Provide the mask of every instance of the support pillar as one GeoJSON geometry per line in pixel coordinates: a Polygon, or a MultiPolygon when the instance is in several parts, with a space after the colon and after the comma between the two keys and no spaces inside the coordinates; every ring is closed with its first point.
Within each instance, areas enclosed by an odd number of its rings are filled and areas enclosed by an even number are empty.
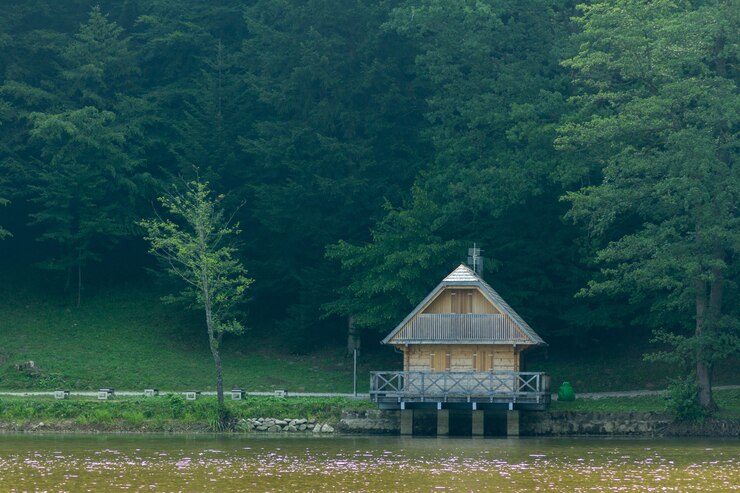
{"type": "Polygon", "coordinates": [[[520,429],[520,415],[518,410],[508,410],[507,413],[507,436],[512,437],[518,437],[520,429]]]}
{"type": "Polygon", "coordinates": [[[472,436],[484,436],[484,410],[472,410],[472,436]]]}
{"type": "Polygon", "coordinates": [[[449,417],[450,413],[449,409],[438,409],[437,414],[437,436],[449,436],[449,417]]]}
{"type": "Polygon", "coordinates": [[[400,435],[413,435],[413,409],[404,409],[400,411],[400,435]]]}

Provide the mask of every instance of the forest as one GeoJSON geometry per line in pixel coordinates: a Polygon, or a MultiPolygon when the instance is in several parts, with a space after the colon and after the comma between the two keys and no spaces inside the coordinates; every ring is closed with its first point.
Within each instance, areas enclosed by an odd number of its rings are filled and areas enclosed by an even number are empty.
{"type": "Polygon", "coordinates": [[[732,0],[594,0],[581,4],[568,0],[222,0],[207,2],[192,0],[4,0],[0,12],[0,283],[21,283],[32,271],[69,294],[70,308],[85,303],[85,292],[99,285],[148,278],[155,267],[140,222],[155,215],[163,192],[195,179],[205,180],[240,226],[238,255],[253,282],[242,310],[246,326],[290,340],[297,352],[316,345],[360,336],[365,347],[376,343],[477,245],[483,250],[484,276],[553,348],[583,348],[640,340],[653,359],[677,363],[699,386],[702,405],[710,408],[712,367],[740,354],[740,171],[737,164],[740,102],[738,95],[739,4],[732,0]]]}

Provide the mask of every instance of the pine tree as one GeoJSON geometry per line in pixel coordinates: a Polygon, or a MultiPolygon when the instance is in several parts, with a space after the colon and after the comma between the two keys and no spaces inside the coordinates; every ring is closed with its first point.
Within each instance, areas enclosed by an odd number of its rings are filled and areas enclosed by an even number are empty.
{"type": "Polygon", "coordinates": [[[560,147],[583,155],[593,178],[602,177],[599,183],[566,195],[572,206],[570,217],[587,225],[593,234],[607,240],[598,254],[603,274],[589,284],[588,293],[628,293],[633,302],[651,298],[654,311],[663,315],[656,340],[669,344],[672,349],[659,355],[677,361],[690,361],[695,368],[700,405],[709,411],[715,407],[711,391],[713,365],[740,350],[740,320],[735,306],[725,304],[726,291],[734,289],[740,251],[740,174],[736,161],[739,98],[737,88],[738,24],[733,2],[713,1],[694,3],[685,2],[628,0],[601,2],[582,7],[579,53],[567,61],[582,89],[576,100],[578,110],[561,129],[560,147]]]}

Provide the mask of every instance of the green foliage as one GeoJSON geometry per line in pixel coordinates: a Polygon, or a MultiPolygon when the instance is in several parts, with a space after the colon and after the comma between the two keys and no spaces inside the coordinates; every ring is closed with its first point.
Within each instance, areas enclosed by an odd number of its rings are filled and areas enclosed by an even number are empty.
{"type": "Polygon", "coordinates": [[[90,107],[55,114],[32,113],[30,117],[32,124],[30,139],[41,147],[41,160],[30,190],[33,194],[32,202],[38,204],[40,210],[31,214],[33,223],[44,227],[40,240],[55,242],[61,246],[62,254],[43,263],[45,267],[64,270],[81,267],[94,260],[99,260],[101,247],[128,234],[132,219],[121,203],[112,202],[111,197],[119,197],[123,203],[130,203],[135,187],[131,180],[136,162],[131,160],[125,150],[125,137],[113,113],[90,107]]]}
{"type": "Polygon", "coordinates": [[[212,198],[207,183],[196,181],[186,184],[183,193],[176,189],[168,195],[161,197],[160,202],[174,219],[156,219],[144,220],[139,223],[146,231],[145,238],[151,245],[150,252],[162,260],[170,273],[186,285],[181,295],[183,299],[206,309],[208,320],[208,330],[217,333],[241,333],[245,328],[234,316],[238,304],[243,301],[247,289],[254,281],[246,276],[246,270],[236,256],[237,251],[230,239],[239,233],[238,225],[232,225],[218,206],[223,196],[212,198]]]}
{"type": "Polygon", "coordinates": [[[528,319],[537,311],[542,325],[570,336],[574,324],[564,327],[570,313],[555,313],[568,303],[582,278],[572,240],[576,233],[560,222],[560,209],[552,206],[560,192],[550,184],[550,175],[561,157],[553,151],[552,142],[559,116],[565,109],[565,73],[553,56],[553,46],[565,42],[569,7],[556,2],[481,2],[430,0],[396,7],[384,27],[408,39],[418,51],[413,70],[428,92],[425,114],[429,124],[419,130],[435,154],[416,179],[405,201],[385,203],[386,216],[373,226],[371,242],[355,242],[349,238],[328,247],[328,256],[341,262],[349,281],[337,292],[337,300],[324,305],[328,312],[354,316],[357,326],[383,332],[394,326],[447,273],[466,258],[466,249],[476,242],[485,249],[487,275],[497,274],[492,284],[528,319]]]}
{"type": "Polygon", "coordinates": [[[562,384],[558,390],[558,401],[572,401],[576,400],[576,395],[574,390],[570,383],[566,381],[562,384]]]}
{"type": "MultiPolygon", "coordinates": [[[[596,1],[577,9],[571,0],[427,0],[375,2],[272,0],[200,2],[102,0],[97,8],[82,0],[30,0],[0,4],[0,195],[13,203],[0,209],[1,237],[12,231],[13,241],[4,241],[1,270],[41,265],[67,272],[66,278],[47,271],[49,284],[91,286],[121,282],[149,266],[134,218],[146,217],[163,184],[194,179],[193,165],[215,189],[232,191],[219,205],[229,211],[246,202],[235,216],[250,233],[231,260],[249,259],[250,274],[261,281],[249,287],[251,322],[303,353],[339,338],[351,316],[373,342],[401,319],[441,277],[466,258],[465,251],[474,241],[485,250],[487,280],[555,347],[607,348],[653,329],[682,361],[701,360],[709,372],[739,345],[738,292],[737,45],[737,14],[732,1],[596,1]],[[704,317],[693,308],[703,292],[704,317]],[[568,207],[576,225],[561,220],[568,207]],[[583,297],[572,298],[590,280],[583,297]]],[[[80,372],[58,373],[51,362],[40,376],[12,375],[11,382],[38,386],[91,381],[80,372]]],[[[194,370],[174,357],[172,364],[194,381],[201,381],[194,370]]],[[[101,322],[88,324],[106,333],[110,318],[99,312],[101,322]]],[[[236,312],[224,319],[221,328],[231,330],[228,320],[243,321],[236,312]]],[[[44,320],[28,325],[48,335],[44,320]]],[[[198,333],[191,331],[181,343],[197,341],[198,333]]],[[[149,337],[120,328],[129,337],[149,337]]],[[[256,369],[270,367],[259,357],[256,369]]],[[[290,382],[302,383],[291,369],[290,382]]]]}
{"type": "MultiPolygon", "coordinates": [[[[10,236],[12,236],[9,231],[8,231],[0,226],[0,239],[6,238],[10,236]]],[[[9,202],[8,200],[1,197],[0,198],[0,206],[4,206],[8,204],[9,202]]]]}
{"type": "Polygon", "coordinates": [[[730,68],[737,59],[737,40],[728,34],[737,30],[737,16],[729,2],[644,2],[636,1],[610,1],[581,6],[579,52],[564,64],[574,70],[580,92],[574,100],[577,110],[562,126],[558,143],[562,150],[580,154],[582,180],[599,182],[565,194],[572,207],[568,216],[586,225],[603,243],[596,256],[602,270],[590,282],[584,294],[627,294],[631,302],[649,301],[657,321],[657,341],[671,344],[680,359],[690,358],[696,364],[702,405],[711,408],[711,367],[719,360],[740,351],[740,320],[735,306],[722,304],[725,292],[735,288],[740,250],[740,221],[736,205],[740,199],[740,180],[736,160],[739,99],[735,74],[730,68]],[[693,326],[693,336],[685,336],[693,326]]]}
{"type": "Polygon", "coordinates": [[[698,399],[699,388],[697,384],[695,375],[689,375],[689,377],[673,379],[668,388],[666,399],[666,409],[677,419],[683,421],[703,421],[707,416],[707,411],[699,404],[698,399]]]}
{"type": "Polygon", "coordinates": [[[235,255],[237,251],[233,244],[232,236],[239,235],[238,225],[231,225],[231,218],[226,218],[217,204],[224,196],[213,198],[206,182],[194,181],[185,185],[184,193],[175,189],[168,195],[161,197],[160,201],[168,212],[179,224],[172,220],[159,218],[139,222],[146,232],[145,238],[151,245],[150,252],[162,260],[168,272],[184,284],[185,288],[181,295],[183,299],[193,302],[204,310],[209,343],[216,368],[218,401],[223,402],[222,369],[219,348],[224,333],[240,334],[244,329],[242,322],[236,318],[238,305],[243,302],[247,289],[253,281],[246,276],[246,270],[235,255]]]}
{"type": "Polygon", "coordinates": [[[356,273],[349,282],[348,290],[339,300],[324,305],[328,311],[354,317],[357,327],[385,331],[403,318],[451,268],[458,252],[463,251],[464,245],[454,240],[444,240],[443,222],[434,220],[442,213],[421,189],[414,188],[413,206],[404,210],[395,210],[386,203],[387,216],[374,228],[372,243],[362,246],[353,245],[343,241],[327,248],[327,256],[340,261],[344,269],[356,273]]]}
{"type": "Polygon", "coordinates": [[[108,427],[106,428],[165,430],[193,426],[216,432],[233,431],[240,419],[255,417],[294,418],[312,418],[321,421],[338,421],[343,410],[372,409],[376,406],[368,401],[355,401],[342,398],[289,398],[251,397],[242,401],[227,401],[220,405],[215,397],[205,397],[193,402],[184,400],[180,394],[169,394],[165,396],[150,398],[135,398],[119,397],[110,401],[102,401],[80,398],[59,401],[46,397],[0,398],[0,421],[14,421],[19,422],[38,421],[53,422],[63,420],[70,420],[83,425],[108,427]]]}
{"type": "Polygon", "coordinates": [[[265,317],[283,319],[277,328],[301,350],[317,344],[332,325],[347,325],[345,320],[322,318],[321,306],[336,299],[335,289],[346,282],[338,264],[324,257],[325,247],[338,241],[357,242],[367,239],[369,226],[381,215],[385,199],[397,201],[405,194],[428,153],[419,143],[418,127],[425,125],[418,107],[424,106],[423,94],[408,67],[413,61],[413,48],[403,39],[381,27],[395,2],[358,1],[349,6],[344,1],[285,1],[259,0],[245,9],[244,19],[251,36],[242,43],[241,62],[252,100],[258,103],[254,108],[254,122],[243,134],[240,142],[252,165],[238,171],[253,208],[250,219],[260,240],[247,245],[251,257],[256,259],[254,275],[265,281],[254,287],[257,295],[273,300],[265,317]]]}
{"type": "Polygon", "coordinates": [[[54,70],[47,79],[23,78],[5,80],[0,93],[6,100],[6,120],[11,136],[4,144],[8,152],[1,163],[15,185],[11,190],[13,195],[30,202],[31,225],[39,227],[37,239],[56,245],[38,265],[68,272],[68,286],[73,273],[77,286],[77,302],[79,306],[82,286],[82,270],[91,262],[100,260],[102,253],[122,238],[130,235],[134,217],[132,206],[137,203],[144,175],[135,142],[136,126],[126,110],[133,105],[134,98],[124,98],[122,93],[136,68],[120,27],[109,21],[96,6],[74,37],[57,39],[46,61],[54,70]]]}

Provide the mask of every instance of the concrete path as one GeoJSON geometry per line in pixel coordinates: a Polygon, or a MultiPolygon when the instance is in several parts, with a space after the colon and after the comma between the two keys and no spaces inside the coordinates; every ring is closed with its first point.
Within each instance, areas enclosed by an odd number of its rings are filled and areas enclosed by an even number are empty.
{"type": "MultiPolygon", "coordinates": [[[[369,400],[369,393],[363,393],[354,394],[350,393],[323,393],[295,392],[285,391],[285,397],[342,397],[352,399],[365,400],[369,400]]],[[[0,391],[0,396],[54,396],[54,391],[0,391]]],[[[115,390],[115,396],[125,396],[129,397],[144,396],[143,390],[139,391],[121,390],[123,391],[115,390]]],[[[76,396],[97,397],[98,391],[70,391],[70,396],[76,396]]],[[[249,396],[277,396],[278,394],[274,392],[244,392],[249,396]]],[[[184,395],[186,391],[182,391],[160,390],[160,395],[177,393],[184,395]]],[[[200,396],[216,396],[216,391],[201,391],[200,396]]],[[[230,389],[224,391],[225,396],[230,397],[231,392],[230,389]]]]}
{"type": "MultiPolygon", "coordinates": [[[[660,396],[665,394],[665,390],[635,390],[631,391],[597,392],[591,393],[576,393],[577,399],[599,399],[615,397],[623,397],[660,396]]],[[[351,399],[366,400],[370,398],[368,393],[360,393],[356,394],[348,393],[326,393],[294,392],[286,391],[285,396],[290,397],[342,397],[351,399]]],[[[0,396],[55,396],[53,391],[40,392],[34,391],[0,391],[0,396]]],[[[116,390],[115,395],[132,397],[139,396],[143,396],[143,390],[139,391],[132,391],[128,390],[120,391],[116,390]]],[[[79,396],[96,397],[98,393],[94,391],[70,391],[70,395],[75,396],[79,396]]],[[[277,396],[276,392],[245,392],[249,396],[277,396]]],[[[721,390],[740,389],[740,385],[728,385],[724,386],[715,386],[712,390],[721,390]]],[[[170,391],[160,390],[160,394],[167,394],[176,393],[185,395],[185,391],[170,391]]],[[[204,396],[211,395],[216,395],[217,392],[205,391],[200,394],[204,396]]],[[[230,390],[225,390],[225,396],[230,397],[230,390]]],[[[557,400],[557,393],[552,394],[553,401],[557,400]]]]}
{"type": "MultiPolygon", "coordinates": [[[[578,399],[599,399],[615,397],[629,397],[652,396],[658,396],[665,395],[666,390],[635,390],[633,391],[598,392],[594,393],[577,393],[576,395],[578,399]]],[[[723,390],[740,389],[740,385],[728,385],[724,386],[713,386],[712,390],[723,390]]],[[[552,395],[552,400],[557,400],[557,392],[552,395]]]]}

